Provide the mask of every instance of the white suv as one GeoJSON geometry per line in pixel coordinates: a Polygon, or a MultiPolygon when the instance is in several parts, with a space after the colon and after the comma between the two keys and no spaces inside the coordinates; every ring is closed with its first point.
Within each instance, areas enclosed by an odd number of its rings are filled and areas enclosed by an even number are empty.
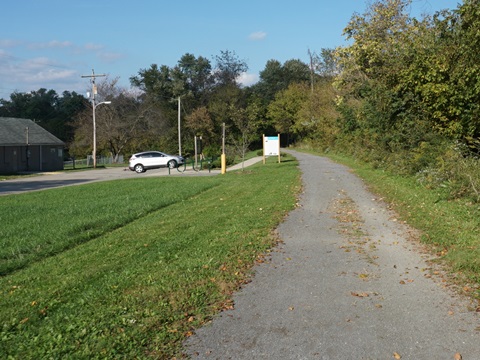
{"type": "Polygon", "coordinates": [[[180,165],[184,164],[184,158],[180,156],[166,154],[159,151],[148,151],[134,154],[130,157],[129,162],[129,169],[138,173],[142,173],[149,169],[154,169],[163,167],[176,168],[180,165]]]}

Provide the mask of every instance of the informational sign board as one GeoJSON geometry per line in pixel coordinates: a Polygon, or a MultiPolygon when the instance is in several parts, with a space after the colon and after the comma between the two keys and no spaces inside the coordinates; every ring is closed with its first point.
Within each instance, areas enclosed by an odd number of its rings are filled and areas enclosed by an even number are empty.
{"type": "Polygon", "coordinates": [[[267,136],[263,135],[263,161],[265,164],[265,158],[269,156],[278,156],[278,160],[280,163],[280,135],[274,136],[267,136]]]}

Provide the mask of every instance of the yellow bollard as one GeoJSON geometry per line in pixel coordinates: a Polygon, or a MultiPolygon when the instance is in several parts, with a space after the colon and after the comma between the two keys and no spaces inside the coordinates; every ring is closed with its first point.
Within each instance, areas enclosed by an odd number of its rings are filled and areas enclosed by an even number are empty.
{"type": "Polygon", "coordinates": [[[227,155],[223,154],[221,156],[221,174],[225,174],[226,172],[226,156],[227,155]]]}

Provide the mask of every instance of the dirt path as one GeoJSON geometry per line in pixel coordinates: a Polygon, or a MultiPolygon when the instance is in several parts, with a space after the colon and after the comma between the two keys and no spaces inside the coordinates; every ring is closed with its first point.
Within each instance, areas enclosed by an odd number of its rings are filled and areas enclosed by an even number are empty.
{"type": "Polygon", "coordinates": [[[194,359],[429,359],[453,359],[460,354],[464,359],[480,359],[480,317],[467,300],[453,295],[443,283],[430,276],[429,257],[408,240],[409,229],[398,222],[384,204],[365,189],[364,184],[345,167],[316,156],[292,152],[299,159],[305,188],[300,201],[301,206],[292,212],[278,230],[283,243],[272,255],[270,262],[257,266],[255,278],[234,297],[235,309],[224,312],[190,338],[185,344],[188,354],[194,359]]]}

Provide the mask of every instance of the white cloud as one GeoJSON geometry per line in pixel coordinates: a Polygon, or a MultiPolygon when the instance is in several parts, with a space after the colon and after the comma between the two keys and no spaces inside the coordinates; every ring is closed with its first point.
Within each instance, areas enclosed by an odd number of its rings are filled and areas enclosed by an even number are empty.
{"type": "Polygon", "coordinates": [[[41,43],[33,43],[28,46],[31,49],[44,49],[63,48],[68,48],[73,46],[72,42],[66,41],[62,41],[52,40],[52,41],[41,43]]]}
{"type": "Polygon", "coordinates": [[[103,49],[104,47],[103,45],[91,43],[88,43],[83,47],[87,50],[91,50],[95,51],[103,49]]]}
{"type": "Polygon", "coordinates": [[[10,48],[15,47],[21,44],[20,43],[20,42],[16,40],[8,39],[0,39],[0,47],[5,48],[10,48]]]}
{"type": "Polygon", "coordinates": [[[262,31],[257,31],[259,32],[254,32],[249,35],[249,39],[253,41],[257,41],[262,40],[265,38],[266,38],[267,34],[266,33],[262,31]]]}
{"type": "Polygon", "coordinates": [[[106,63],[112,63],[119,59],[123,58],[124,56],[124,55],[120,53],[110,52],[98,52],[97,55],[97,57],[106,63]]]}
{"type": "Polygon", "coordinates": [[[241,85],[246,86],[250,86],[258,82],[259,78],[258,74],[251,74],[244,72],[246,73],[242,73],[237,79],[237,80],[241,85]]]}

